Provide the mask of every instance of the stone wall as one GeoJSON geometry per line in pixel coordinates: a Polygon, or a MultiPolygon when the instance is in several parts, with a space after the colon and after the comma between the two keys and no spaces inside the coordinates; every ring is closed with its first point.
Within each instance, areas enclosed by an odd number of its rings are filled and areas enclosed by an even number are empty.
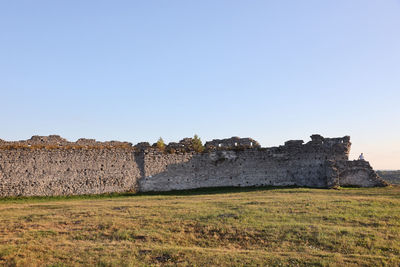
{"type": "Polygon", "coordinates": [[[352,161],[337,162],[335,163],[338,169],[339,185],[344,186],[357,186],[368,187],[383,186],[387,184],[372,168],[368,162],[363,160],[356,160],[352,161]]]}
{"type": "Polygon", "coordinates": [[[282,147],[261,148],[257,141],[250,138],[242,138],[234,137],[229,139],[215,140],[206,143],[204,153],[199,153],[193,150],[192,139],[186,138],[177,143],[169,143],[163,152],[145,142],[135,145],[125,142],[98,142],[92,139],[80,139],[76,142],[70,142],[58,136],[41,137],[37,135],[26,141],[8,142],[4,141],[0,142],[0,196],[35,196],[94,194],[133,191],[163,191],[189,189],[208,187],[239,186],[287,186],[291,185],[327,188],[339,186],[382,186],[386,184],[373,170],[367,161],[347,161],[351,145],[349,137],[337,138],[325,138],[319,135],[313,135],[308,143],[298,140],[287,141],[282,147]]]}
{"type": "Polygon", "coordinates": [[[311,161],[307,158],[299,160],[286,158],[279,155],[270,155],[268,151],[256,150],[247,150],[239,151],[232,150],[230,151],[213,151],[201,154],[195,153],[186,154],[166,155],[155,152],[150,153],[146,155],[145,173],[145,177],[139,180],[139,191],[164,191],[211,187],[234,186],[238,187],[272,185],[273,186],[286,186],[291,185],[321,187],[327,187],[324,160],[313,160],[311,161]]]}
{"type": "Polygon", "coordinates": [[[62,195],[102,194],[100,193],[123,192],[136,190],[137,181],[140,177],[140,171],[133,154],[131,150],[116,149],[20,149],[14,149],[10,150],[0,150],[0,196],[39,196],[62,195]]]}
{"type": "Polygon", "coordinates": [[[225,139],[215,139],[211,141],[205,143],[205,148],[208,150],[217,150],[236,149],[244,149],[255,148],[259,148],[261,147],[259,143],[253,139],[251,138],[247,138],[231,137],[233,138],[225,139]]]}
{"type": "Polygon", "coordinates": [[[268,148],[261,148],[255,140],[249,138],[243,139],[233,138],[221,140],[215,140],[206,143],[206,153],[179,153],[170,155],[162,153],[156,150],[146,150],[145,155],[145,168],[144,177],[139,180],[139,191],[163,191],[189,189],[207,187],[234,186],[242,187],[249,186],[288,186],[293,185],[315,187],[331,187],[339,185],[332,177],[329,161],[347,161],[351,143],[349,137],[337,138],[324,138],[318,135],[313,135],[311,141],[305,144],[302,140],[287,141],[284,146],[268,148]]]}

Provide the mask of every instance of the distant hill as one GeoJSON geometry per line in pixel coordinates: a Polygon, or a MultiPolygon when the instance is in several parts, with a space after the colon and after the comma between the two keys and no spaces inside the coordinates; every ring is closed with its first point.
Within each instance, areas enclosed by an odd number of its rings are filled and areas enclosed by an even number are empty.
{"type": "Polygon", "coordinates": [[[400,170],[389,171],[379,170],[377,172],[380,177],[381,177],[388,182],[395,184],[400,184],[400,170]]]}

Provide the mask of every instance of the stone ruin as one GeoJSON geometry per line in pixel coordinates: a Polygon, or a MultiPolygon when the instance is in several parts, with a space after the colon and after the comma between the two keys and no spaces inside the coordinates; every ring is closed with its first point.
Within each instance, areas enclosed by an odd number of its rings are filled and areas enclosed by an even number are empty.
{"type": "Polygon", "coordinates": [[[260,144],[258,142],[251,138],[247,138],[231,137],[233,138],[219,140],[221,139],[215,139],[211,141],[205,143],[205,149],[209,151],[213,150],[238,149],[246,149],[257,148],[261,148],[260,144]]]}
{"type": "Polygon", "coordinates": [[[50,149],[55,149],[86,148],[119,148],[123,147],[127,148],[131,148],[132,144],[128,142],[113,141],[101,142],[91,139],[80,138],[75,142],[70,142],[58,135],[40,136],[36,135],[27,140],[13,141],[9,142],[0,139],[0,149],[5,147],[12,148],[50,149]]]}
{"type": "Polygon", "coordinates": [[[0,197],[15,196],[35,196],[96,194],[118,192],[136,192],[182,190],[200,188],[233,186],[237,187],[258,186],[301,186],[323,188],[334,188],[340,186],[358,186],[363,187],[384,186],[388,184],[378,176],[367,161],[362,160],[348,161],[351,146],[350,137],[332,138],[325,138],[320,135],[312,135],[310,141],[306,143],[302,140],[290,140],[280,146],[264,148],[254,139],[234,137],[227,139],[216,139],[205,143],[203,152],[197,152],[194,147],[192,138],[185,138],[178,142],[172,142],[166,145],[163,151],[159,150],[155,144],[151,145],[147,142],[138,143],[134,146],[130,143],[117,141],[99,142],[93,139],[80,139],[75,142],[70,142],[56,134],[48,136],[34,136],[28,140],[9,142],[0,139],[0,197]]]}

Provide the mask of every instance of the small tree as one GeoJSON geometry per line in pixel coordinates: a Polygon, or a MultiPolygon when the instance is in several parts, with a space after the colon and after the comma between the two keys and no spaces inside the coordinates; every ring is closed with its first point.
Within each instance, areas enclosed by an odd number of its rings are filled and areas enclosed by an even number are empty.
{"type": "Polygon", "coordinates": [[[199,138],[197,134],[195,134],[193,140],[192,138],[193,149],[197,152],[202,152],[204,151],[204,147],[200,138],[199,138]]]}
{"type": "Polygon", "coordinates": [[[165,145],[164,140],[160,137],[158,141],[157,142],[157,148],[162,151],[166,150],[165,149],[165,145]]]}

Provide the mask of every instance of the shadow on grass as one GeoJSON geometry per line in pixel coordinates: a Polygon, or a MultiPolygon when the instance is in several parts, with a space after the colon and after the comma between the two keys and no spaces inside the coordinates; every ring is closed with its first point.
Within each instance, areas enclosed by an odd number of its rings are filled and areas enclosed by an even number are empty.
{"type": "MultiPolygon", "coordinates": [[[[331,190],[333,189],[293,186],[259,186],[257,187],[221,187],[203,188],[184,190],[177,190],[161,192],[137,192],[109,193],[93,195],[77,195],[55,196],[26,196],[8,197],[0,198],[0,203],[7,203],[42,202],[50,201],[71,200],[83,200],[98,199],[117,198],[130,197],[153,196],[184,196],[207,195],[253,192],[275,190],[282,190],[280,193],[310,193],[308,189],[331,190]],[[296,190],[283,190],[284,189],[298,189],[296,190]]],[[[360,189],[364,189],[359,187],[345,187],[337,189],[360,189]]]]}
{"type": "Polygon", "coordinates": [[[285,189],[304,188],[306,187],[290,186],[281,187],[275,186],[262,186],[258,187],[223,187],[203,188],[184,190],[177,190],[161,192],[137,192],[109,193],[93,195],[76,195],[54,196],[20,196],[8,197],[0,198],[0,203],[11,202],[16,202],[20,203],[27,202],[43,202],[47,201],[70,200],[84,200],[97,199],[116,198],[129,197],[152,196],[184,196],[197,195],[220,194],[224,194],[245,192],[249,192],[270,190],[285,189]]]}
{"type": "Polygon", "coordinates": [[[254,186],[250,187],[220,187],[202,188],[182,190],[176,190],[161,192],[141,192],[134,194],[138,196],[159,195],[172,195],[176,196],[197,195],[222,194],[235,193],[246,192],[263,191],[268,190],[287,189],[302,188],[306,187],[290,186],[254,186]]]}

